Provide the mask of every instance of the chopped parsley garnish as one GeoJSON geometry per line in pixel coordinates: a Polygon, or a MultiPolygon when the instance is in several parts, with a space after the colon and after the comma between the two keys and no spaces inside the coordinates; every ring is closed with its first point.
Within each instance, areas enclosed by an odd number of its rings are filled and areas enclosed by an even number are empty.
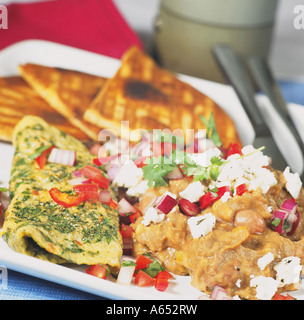
{"type": "MultiPolygon", "coordinates": [[[[180,150],[180,145],[172,151],[170,155],[165,155],[157,157],[152,157],[146,160],[145,165],[142,169],[144,177],[148,182],[148,186],[151,187],[167,186],[166,176],[175,169],[179,165],[183,165],[182,169],[184,174],[190,177],[193,177],[194,181],[208,180],[209,179],[216,180],[220,172],[220,167],[223,163],[223,160],[219,157],[214,156],[210,161],[211,165],[207,167],[200,166],[192,160],[190,158],[184,150],[180,150]]],[[[201,115],[200,117],[207,129],[207,138],[210,138],[217,147],[222,146],[222,143],[217,132],[213,115],[213,113],[211,113],[209,121],[201,115]]],[[[156,142],[170,142],[178,144],[184,139],[182,137],[172,136],[170,133],[160,133],[156,138],[156,142]]]]}
{"type": "Polygon", "coordinates": [[[121,266],[125,267],[136,266],[136,263],[130,260],[123,260],[121,266]]]}
{"type": "Polygon", "coordinates": [[[51,145],[45,145],[47,146],[42,146],[36,149],[34,153],[30,155],[29,156],[30,159],[33,160],[34,160],[42,154],[43,152],[51,147],[51,145]]]}
{"type": "Polygon", "coordinates": [[[172,164],[165,164],[164,161],[164,157],[152,157],[151,159],[147,159],[149,163],[142,168],[144,177],[148,182],[148,186],[152,187],[153,185],[156,187],[162,186],[166,186],[167,182],[164,178],[168,173],[172,172],[173,168],[177,166],[178,165],[172,164]]]}

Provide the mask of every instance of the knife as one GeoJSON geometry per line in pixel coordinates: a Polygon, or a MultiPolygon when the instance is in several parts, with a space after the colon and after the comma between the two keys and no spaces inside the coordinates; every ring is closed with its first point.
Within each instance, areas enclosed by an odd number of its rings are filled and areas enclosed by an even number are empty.
{"type": "Polygon", "coordinates": [[[275,141],[261,114],[258,106],[254,97],[255,93],[250,77],[244,63],[239,56],[229,45],[223,44],[219,44],[212,47],[212,52],[225,77],[234,89],[255,131],[255,138],[252,144],[256,148],[265,147],[265,153],[271,157],[272,161],[272,167],[282,171],[287,167],[288,159],[284,158],[275,141]]]}
{"type": "Polygon", "coordinates": [[[259,56],[253,56],[248,59],[248,65],[255,81],[260,90],[264,92],[272,105],[281,119],[289,129],[293,135],[299,148],[299,152],[298,159],[300,163],[297,172],[301,175],[303,175],[304,167],[304,145],[303,141],[298,132],[291,118],[285,101],[282,94],[279,86],[272,73],[270,68],[268,64],[264,58],[259,56]]]}

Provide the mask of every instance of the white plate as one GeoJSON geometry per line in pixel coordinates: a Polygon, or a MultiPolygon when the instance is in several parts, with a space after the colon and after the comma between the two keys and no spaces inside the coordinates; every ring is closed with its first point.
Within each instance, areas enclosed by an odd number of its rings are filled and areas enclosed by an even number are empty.
{"type": "MultiPolygon", "coordinates": [[[[4,240],[0,237],[0,264],[10,269],[91,293],[112,299],[120,299],[179,300],[191,300],[196,299],[203,294],[192,286],[190,277],[177,276],[166,292],[160,292],[153,288],[140,288],[133,285],[129,286],[118,285],[114,281],[102,280],[86,274],[83,267],[71,265],[67,266],[57,265],[15,252],[9,248],[4,240]]],[[[16,75],[18,65],[29,62],[75,70],[106,77],[112,77],[120,65],[120,61],[115,59],[46,41],[34,40],[26,40],[11,46],[0,52],[0,76],[16,75]]],[[[209,96],[223,108],[234,120],[243,143],[248,144],[252,142],[254,137],[254,131],[233,90],[228,86],[223,85],[187,76],[180,75],[180,78],[209,96]]],[[[0,142],[0,184],[7,187],[10,176],[10,171],[14,150],[10,144],[0,142]]],[[[298,291],[295,296],[304,298],[303,292],[298,291]]]]}

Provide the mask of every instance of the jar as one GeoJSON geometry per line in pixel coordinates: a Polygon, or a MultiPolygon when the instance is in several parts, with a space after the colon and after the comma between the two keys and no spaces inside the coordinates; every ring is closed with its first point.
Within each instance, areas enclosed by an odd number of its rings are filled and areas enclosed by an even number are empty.
{"type": "Polygon", "coordinates": [[[181,73],[223,83],[223,77],[212,54],[212,47],[219,43],[228,43],[243,56],[260,55],[267,59],[270,48],[277,4],[277,0],[160,0],[160,6],[158,15],[155,21],[155,29],[154,36],[156,57],[162,66],[175,72],[181,73]]]}

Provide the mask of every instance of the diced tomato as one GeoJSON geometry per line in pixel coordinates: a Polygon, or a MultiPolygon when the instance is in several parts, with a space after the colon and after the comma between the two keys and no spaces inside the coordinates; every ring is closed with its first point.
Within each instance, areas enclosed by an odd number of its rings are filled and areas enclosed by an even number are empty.
{"type": "Polygon", "coordinates": [[[169,284],[169,279],[173,277],[169,272],[165,270],[166,271],[160,271],[155,278],[156,280],[155,284],[155,288],[159,291],[165,291],[167,288],[169,284]]]}
{"type": "Polygon", "coordinates": [[[229,143],[231,144],[227,148],[223,150],[224,156],[225,159],[229,157],[229,156],[234,154],[238,154],[242,155],[241,146],[237,143],[229,143]]]}
{"type": "Polygon", "coordinates": [[[40,169],[43,169],[44,168],[47,161],[48,156],[51,152],[54,147],[55,146],[51,146],[51,147],[42,152],[41,155],[38,156],[35,160],[40,169]]]}
{"type": "Polygon", "coordinates": [[[158,291],[162,291],[162,292],[166,290],[168,288],[169,282],[167,278],[156,277],[155,282],[155,287],[158,291]]]}
{"type": "Polygon", "coordinates": [[[248,191],[247,186],[244,182],[243,184],[238,185],[236,188],[236,194],[240,196],[241,196],[246,192],[248,191]]]}
{"type": "Polygon", "coordinates": [[[84,176],[90,180],[98,184],[99,187],[103,189],[108,189],[109,185],[110,185],[110,181],[108,178],[104,177],[102,171],[94,166],[88,165],[79,170],[83,176],[84,176]]]}
{"type": "Polygon", "coordinates": [[[208,192],[202,196],[199,200],[201,210],[202,210],[208,207],[218,200],[227,192],[229,192],[231,196],[231,188],[228,186],[222,186],[224,187],[219,187],[216,193],[216,195],[212,192],[208,192]]]}
{"type": "Polygon", "coordinates": [[[272,300],[296,300],[295,298],[291,296],[287,293],[286,296],[282,295],[283,294],[276,293],[272,298],[272,300]]]}
{"type": "Polygon", "coordinates": [[[134,164],[139,168],[141,168],[145,166],[146,165],[148,164],[143,163],[150,157],[141,157],[139,158],[134,160],[134,164]]]}
{"type": "Polygon", "coordinates": [[[137,286],[142,287],[146,287],[153,286],[155,283],[155,278],[153,278],[143,271],[141,270],[139,270],[134,279],[134,282],[137,286]]]}
{"type": "Polygon", "coordinates": [[[216,199],[216,198],[212,192],[208,192],[202,196],[199,200],[199,202],[201,210],[202,210],[210,206],[216,199]]]}
{"type": "Polygon", "coordinates": [[[56,188],[53,188],[49,190],[49,193],[52,198],[56,203],[65,207],[69,207],[76,206],[80,204],[85,201],[85,194],[77,194],[76,196],[68,194],[69,193],[62,192],[56,188]]]}
{"type": "Polygon", "coordinates": [[[155,287],[158,291],[162,291],[162,292],[166,290],[169,284],[169,283],[168,279],[164,278],[160,278],[156,277],[155,283],[155,287]]]}
{"type": "Polygon", "coordinates": [[[217,196],[215,200],[217,200],[221,198],[226,192],[229,192],[231,196],[231,188],[228,186],[222,186],[224,187],[219,187],[217,192],[217,196]]]}
{"type": "Polygon", "coordinates": [[[107,274],[109,273],[108,268],[103,265],[99,264],[97,264],[89,267],[85,270],[87,274],[89,274],[97,277],[102,279],[106,279],[107,274]]]}
{"type": "Polygon", "coordinates": [[[135,203],[134,207],[136,210],[136,212],[130,214],[128,213],[124,215],[120,214],[119,219],[120,217],[120,221],[127,225],[129,225],[136,222],[139,217],[142,215],[135,203]]]}
{"type": "Polygon", "coordinates": [[[138,210],[137,212],[130,215],[129,216],[130,221],[131,223],[135,223],[137,219],[141,216],[141,214],[138,210]]]}
{"type": "Polygon", "coordinates": [[[128,225],[122,224],[121,229],[121,234],[123,238],[130,238],[132,237],[133,229],[132,227],[128,225]]]}
{"type": "Polygon", "coordinates": [[[93,163],[98,166],[101,166],[102,165],[98,158],[94,158],[96,159],[93,159],[93,163]]]}
{"type": "Polygon", "coordinates": [[[117,201],[115,201],[112,197],[110,200],[109,206],[112,210],[116,209],[118,205],[117,201]]]}
{"type": "Polygon", "coordinates": [[[73,190],[78,194],[84,194],[85,196],[85,201],[96,202],[98,201],[98,186],[95,184],[82,184],[78,185],[74,185],[73,187],[73,190]]]}
{"type": "Polygon", "coordinates": [[[138,270],[147,268],[150,263],[152,263],[152,260],[150,259],[146,256],[142,254],[141,254],[137,256],[136,261],[136,266],[135,270],[138,270]]]}
{"type": "Polygon", "coordinates": [[[173,275],[166,270],[162,271],[161,271],[157,274],[156,278],[160,278],[160,277],[165,279],[169,279],[173,278],[173,275]]]}

